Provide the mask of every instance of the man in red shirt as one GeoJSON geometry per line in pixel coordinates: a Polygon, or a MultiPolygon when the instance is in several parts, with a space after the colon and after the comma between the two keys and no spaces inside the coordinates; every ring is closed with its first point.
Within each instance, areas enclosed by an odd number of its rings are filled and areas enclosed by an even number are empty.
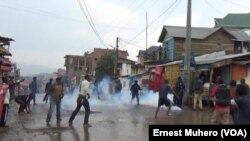
{"type": "MultiPolygon", "coordinates": [[[[211,119],[211,123],[218,124],[229,124],[230,122],[230,105],[221,105],[216,102],[216,99],[214,99],[214,109],[211,119]]],[[[217,92],[219,88],[224,86],[224,81],[220,76],[217,80],[217,84],[213,87],[212,92],[212,97],[216,97],[217,94],[218,96],[218,92],[217,92]]]]}

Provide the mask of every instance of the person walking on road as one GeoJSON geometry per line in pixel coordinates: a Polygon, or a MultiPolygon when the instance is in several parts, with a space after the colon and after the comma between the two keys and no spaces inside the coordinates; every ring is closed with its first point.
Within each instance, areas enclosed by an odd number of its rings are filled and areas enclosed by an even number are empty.
{"type": "Polygon", "coordinates": [[[195,111],[197,107],[197,104],[199,108],[201,110],[203,110],[202,95],[203,97],[203,84],[202,77],[197,77],[195,84],[194,92],[193,105],[193,110],[195,111]],[[197,103],[198,101],[198,104],[197,103]]]}
{"type": "Polygon", "coordinates": [[[85,111],[84,123],[84,127],[91,127],[91,125],[89,123],[90,108],[88,99],[90,98],[89,92],[88,92],[90,85],[90,79],[88,75],[86,75],[85,74],[84,79],[80,84],[79,93],[77,100],[77,106],[75,110],[73,112],[69,120],[69,124],[71,125],[72,123],[75,118],[75,117],[80,110],[82,106],[84,107],[85,111]]]}
{"type": "Polygon", "coordinates": [[[38,92],[37,85],[37,78],[35,77],[33,77],[33,81],[29,84],[30,94],[31,92],[31,100],[33,100],[33,104],[36,105],[36,93],[38,92]]]}
{"type": "Polygon", "coordinates": [[[223,125],[231,123],[230,122],[230,112],[231,102],[230,104],[231,97],[229,88],[224,84],[224,82],[223,78],[219,77],[217,79],[217,84],[213,87],[212,91],[212,95],[214,103],[214,110],[211,117],[211,121],[209,121],[213,124],[223,124],[223,125]]]}
{"type": "Polygon", "coordinates": [[[56,78],[56,82],[52,85],[50,95],[51,93],[50,98],[50,105],[46,120],[46,121],[48,125],[50,121],[55,107],[56,105],[57,114],[56,112],[57,121],[61,121],[61,112],[60,114],[61,106],[61,100],[63,97],[64,96],[63,91],[63,86],[61,81],[61,77],[57,77],[59,78],[56,78]]]}
{"type": "Polygon", "coordinates": [[[137,101],[137,105],[139,105],[139,91],[141,91],[141,87],[138,85],[138,81],[136,79],[133,85],[132,85],[130,89],[131,91],[132,96],[131,101],[132,104],[134,98],[136,97],[137,101]]]}
{"type": "Polygon", "coordinates": [[[182,108],[182,101],[185,90],[185,85],[181,77],[178,77],[178,79],[175,85],[175,91],[179,98],[178,99],[175,95],[174,98],[174,105],[176,105],[181,108],[182,108]]]}
{"type": "Polygon", "coordinates": [[[51,91],[50,91],[52,84],[53,79],[51,77],[49,81],[46,85],[45,90],[45,95],[43,99],[43,102],[44,100],[47,105],[48,98],[50,94],[51,91]]]}

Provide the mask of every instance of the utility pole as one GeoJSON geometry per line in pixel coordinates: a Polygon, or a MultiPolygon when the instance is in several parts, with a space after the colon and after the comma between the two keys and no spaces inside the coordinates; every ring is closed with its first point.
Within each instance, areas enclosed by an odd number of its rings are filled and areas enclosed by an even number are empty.
{"type": "Polygon", "coordinates": [[[85,52],[84,55],[84,67],[83,72],[84,70],[83,74],[86,75],[87,67],[87,58],[88,52],[85,52]]]}
{"type": "Polygon", "coordinates": [[[190,79],[191,73],[190,73],[191,51],[191,0],[188,0],[187,11],[187,18],[186,29],[186,33],[185,50],[185,54],[184,65],[184,69],[186,80],[186,86],[187,94],[189,94],[190,90],[190,79]]]}
{"type": "Polygon", "coordinates": [[[118,61],[119,57],[118,54],[119,50],[118,52],[119,48],[119,44],[118,46],[119,39],[117,36],[116,41],[116,52],[115,65],[115,76],[117,79],[118,75],[118,61]]]}
{"type": "Polygon", "coordinates": [[[146,46],[145,57],[145,61],[147,61],[147,55],[148,41],[148,16],[146,11],[146,46]]]}

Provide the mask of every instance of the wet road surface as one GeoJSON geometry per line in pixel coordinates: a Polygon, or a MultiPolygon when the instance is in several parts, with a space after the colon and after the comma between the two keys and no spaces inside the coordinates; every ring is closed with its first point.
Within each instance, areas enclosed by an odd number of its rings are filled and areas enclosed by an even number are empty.
{"type": "Polygon", "coordinates": [[[91,106],[91,111],[89,121],[92,127],[88,128],[83,127],[84,112],[83,107],[76,117],[72,126],[68,126],[68,120],[73,110],[68,109],[66,108],[61,110],[62,118],[61,122],[56,121],[55,111],[54,111],[50,125],[47,125],[45,121],[47,115],[49,104],[45,104],[41,102],[34,106],[31,104],[32,113],[26,114],[27,113],[17,114],[18,108],[18,105],[12,100],[8,123],[9,127],[5,128],[0,128],[0,141],[65,141],[130,141],[134,140],[139,141],[148,141],[148,125],[153,124],[209,124],[209,120],[211,116],[212,109],[206,109],[203,111],[193,111],[189,108],[185,108],[181,111],[177,110],[172,111],[172,116],[166,116],[166,108],[161,108],[157,119],[154,118],[154,115],[156,107],[142,104],[143,105],[138,106],[134,104],[130,105],[129,104],[121,105],[91,106]]]}

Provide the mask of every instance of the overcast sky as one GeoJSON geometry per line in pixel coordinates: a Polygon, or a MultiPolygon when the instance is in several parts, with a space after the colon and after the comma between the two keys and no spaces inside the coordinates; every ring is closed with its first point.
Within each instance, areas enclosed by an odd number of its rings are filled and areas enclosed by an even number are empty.
{"type": "MultiPolygon", "coordinates": [[[[36,64],[46,66],[52,68],[63,68],[64,62],[64,57],[66,54],[77,55],[83,55],[85,51],[91,51],[95,48],[113,48],[109,46],[115,46],[116,37],[120,37],[119,45],[121,50],[127,50],[129,54],[129,59],[136,60],[136,55],[138,54],[138,50],[142,50],[146,48],[146,34],[145,30],[146,22],[146,11],[148,14],[148,46],[155,45],[160,45],[157,41],[163,26],[168,25],[185,26],[186,22],[187,0],[84,0],[79,0],[85,13],[91,15],[92,25],[95,31],[92,29],[78,3],[78,0],[0,0],[0,36],[13,38],[15,41],[11,43],[10,50],[13,54],[12,59],[13,62],[20,62],[28,64],[36,64]],[[85,10],[87,6],[88,11],[85,10]]],[[[214,18],[222,18],[229,13],[245,13],[250,12],[250,0],[192,0],[192,26],[207,27],[214,27],[214,18]]]]}

